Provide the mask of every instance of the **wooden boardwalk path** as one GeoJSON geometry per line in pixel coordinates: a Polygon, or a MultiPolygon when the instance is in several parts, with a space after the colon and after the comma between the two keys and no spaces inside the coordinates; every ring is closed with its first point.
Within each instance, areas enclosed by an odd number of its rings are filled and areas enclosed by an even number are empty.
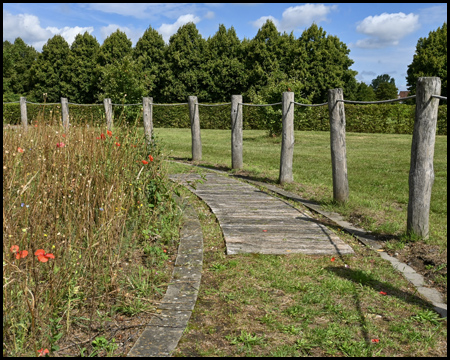
{"type": "Polygon", "coordinates": [[[169,177],[173,180],[185,186],[203,200],[211,209],[216,216],[218,220],[224,235],[228,255],[242,253],[281,254],[293,253],[338,255],[339,254],[353,254],[353,249],[317,220],[277,198],[269,195],[255,187],[232,178],[211,173],[205,175],[206,181],[198,182],[202,178],[197,174],[176,174],[169,177]]]}

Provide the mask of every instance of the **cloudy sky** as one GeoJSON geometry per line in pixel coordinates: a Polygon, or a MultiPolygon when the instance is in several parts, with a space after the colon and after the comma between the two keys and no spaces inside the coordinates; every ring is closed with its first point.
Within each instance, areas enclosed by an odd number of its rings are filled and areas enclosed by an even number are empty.
{"type": "Polygon", "coordinates": [[[3,3],[3,40],[14,41],[18,36],[39,51],[49,38],[59,33],[71,44],[78,33],[90,32],[100,43],[118,28],[127,34],[134,46],[145,30],[150,26],[158,31],[167,43],[180,26],[188,22],[194,22],[203,38],[208,38],[216,33],[221,23],[228,28],[233,26],[239,38],[253,38],[263,23],[268,19],[272,20],[280,32],[292,32],[297,37],[314,22],[323,28],[327,34],[336,36],[351,49],[350,57],[354,62],[352,69],[358,71],[357,79],[370,84],[371,80],[380,74],[388,74],[393,77],[399,90],[406,90],[406,75],[407,67],[412,61],[418,39],[441,26],[447,18],[447,3],[408,3],[358,4],[348,3],[342,4],[269,3],[253,4],[199,3],[117,3],[102,4],[90,3],[45,3],[3,3]]]}

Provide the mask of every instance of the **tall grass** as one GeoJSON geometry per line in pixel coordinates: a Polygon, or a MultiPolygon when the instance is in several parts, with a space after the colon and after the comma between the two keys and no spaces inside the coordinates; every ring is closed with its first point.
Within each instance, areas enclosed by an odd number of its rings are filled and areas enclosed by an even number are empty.
{"type": "Polygon", "coordinates": [[[158,147],[146,148],[143,136],[131,129],[117,128],[111,133],[99,128],[73,127],[66,134],[60,126],[30,126],[28,131],[18,130],[4,130],[3,135],[3,342],[4,356],[38,355],[37,349],[48,348],[50,352],[57,350],[61,341],[82,324],[91,331],[93,324],[104,321],[103,316],[119,313],[132,314],[152,309],[170,275],[166,265],[170,253],[175,250],[179,218],[172,199],[165,168],[158,147]],[[53,255],[39,257],[34,254],[40,249],[53,255]],[[134,279],[137,273],[141,280],[134,279]]]}

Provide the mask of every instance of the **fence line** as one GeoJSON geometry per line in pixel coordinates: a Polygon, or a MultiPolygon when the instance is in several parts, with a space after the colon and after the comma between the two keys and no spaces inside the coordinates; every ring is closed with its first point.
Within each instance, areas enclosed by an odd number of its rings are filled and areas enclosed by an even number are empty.
{"type": "Polygon", "coordinates": [[[249,106],[260,107],[267,106],[280,105],[283,103],[281,102],[277,103],[269,104],[256,104],[240,103],[237,104],[241,105],[249,106]]]}
{"type": "Polygon", "coordinates": [[[294,101],[295,102],[290,102],[293,103],[296,105],[308,107],[314,107],[328,105],[328,102],[327,102],[320,104],[306,104],[298,103],[294,101]]]}
{"type": "Polygon", "coordinates": [[[447,101],[447,97],[442,96],[438,95],[431,95],[432,98],[436,98],[438,99],[447,101]]]}
{"type": "Polygon", "coordinates": [[[68,102],[68,104],[78,106],[103,106],[103,104],[79,104],[68,102]]]}
{"type": "Polygon", "coordinates": [[[196,105],[211,107],[220,106],[231,105],[231,101],[230,103],[216,104],[205,104],[197,103],[196,105]]]}
{"type": "Polygon", "coordinates": [[[402,98],[385,100],[375,101],[357,101],[347,100],[341,99],[336,101],[341,102],[352,104],[372,104],[389,103],[398,101],[402,101],[407,99],[411,99],[416,97],[416,95],[412,95],[407,97],[402,98]]]}

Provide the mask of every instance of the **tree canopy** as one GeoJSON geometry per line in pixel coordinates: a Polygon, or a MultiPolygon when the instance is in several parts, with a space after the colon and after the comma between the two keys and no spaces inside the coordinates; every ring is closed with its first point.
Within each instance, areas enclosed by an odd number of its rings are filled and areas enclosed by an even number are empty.
{"type": "Polygon", "coordinates": [[[446,21],[443,25],[434,31],[431,31],[427,37],[419,39],[416,46],[416,51],[411,64],[408,65],[407,76],[407,85],[411,95],[416,94],[416,84],[419,77],[441,77],[441,96],[447,96],[447,25],[446,21]]]}

